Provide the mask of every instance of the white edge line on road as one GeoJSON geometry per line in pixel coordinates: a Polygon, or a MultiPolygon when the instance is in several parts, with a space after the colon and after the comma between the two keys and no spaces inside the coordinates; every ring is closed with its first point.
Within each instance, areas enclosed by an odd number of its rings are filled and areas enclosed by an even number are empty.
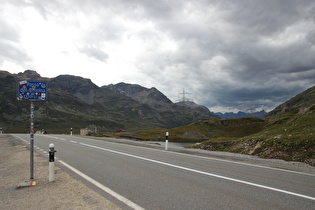
{"type": "MultiPolygon", "coordinates": [[[[311,173],[297,171],[286,169],[279,168],[261,165],[257,165],[249,163],[247,163],[236,161],[223,159],[219,158],[204,156],[202,156],[194,154],[181,153],[179,154],[183,154],[187,156],[192,156],[190,157],[205,159],[218,161],[232,163],[248,166],[260,168],[274,170],[281,171],[289,173],[300,174],[308,176],[315,176],[315,174],[311,174],[311,173]]],[[[178,154],[178,152],[162,150],[160,150],[161,152],[178,154]]],[[[106,143],[113,144],[121,144],[121,143],[106,141],[106,143]]],[[[142,147],[148,150],[151,150],[156,151],[156,149],[149,148],[147,147],[142,147]]],[[[138,147],[140,146],[127,144],[132,147],[138,147]]],[[[89,138],[89,140],[98,141],[97,139],[89,138]]],[[[85,140],[88,138],[76,137],[85,140]]]]}
{"type": "Polygon", "coordinates": [[[143,210],[145,209],[136,204],[124,197],[110,189],[100,183],[83,173],[73,167],[61,160],[58,160],[59,162],[80,176],[105,192],[109,194],[122,202],[132,208],[138,210],[143,210]]]}
{"type": "Polygon", "coordinates": [[[135,158],[143,160],[160,164],[180,169],[210,176],[214,177],[244,184],[261,188],[270,190],[300,197],[307,199],[314,200],[315,202],[315,197],[313,197],[301,194],[288,191],[275,188],[250,182],[245,181],[228,177],[210,173],[193,169],[180,166],[164,162],[151,159],[138,156],[112,150],[108,149],[83,143],[79,143],[82,145],[89,147],[106,151],[118,154],[135,158]]]}
{"type": "Polygon", "coordinates": [[[26,143],[30,143],[28,141],[19,136],[15,135],[12,135],[17,138],[18,138],[24,142],[26,143]]]}
{"type": "MultiPolygon", "coordinates": [[[[91,145],[83,143],[79,143],[82,145],[102,150],[107,151],[118,154],[127,156],[144,160],[156,163],[173,167],[185,170],[202,174],[219,178],[236,182],[245,184],[275,191],[300,197],[308,199],[313,200],[315,201],[315,197],[313,197],[288,191],[275,188],[262,185],[249,182],[232,178],[214,174],[197,170],[184,167],[171,164],[151,159],[145,158],[138,156],[120,152],[103,148],[101,147],[91,145]]],[[[15,136],[27,143],[29,143],[27,141],[22,138],[18,136],[14,135],[15,136]]],[[[295,172],[283,169],[279,169],[275,168],[277,170],[285,171],[290,172],[295,172]]],[[[260,167],[265,168],[269,168],[273,169],[274,168],[262,166],[260,167]]],[[[251,165],[253,164],[249,164],[239,163],[242,164],[247,165],[251,165]]],[[[224,160],[227,162],[235,162],[233,161],[228,161],[224,160]]],[[[215,158],[209,158],[212,159],[217,159],[215,158]]],[[[306,174],[304,175],[308,175],[310,174],[306,174]]],[[[220,159],[219,159],[219,160],[223,161],[220,159]]],[[[255,166],[257,165],[252,165],[255,166]]],[[[300,173],[303,174],[305,173],[300,173]]]]}
{"type": "MultiPolygon", "coordinates": [[[[289,173],[299,174],[309,176],[315,176],[314,174],[303,172],[296,171],[285,169],[277,168],[268,166],[258,165],[247,163],[240,162],[236,161],[220,159],[221,158],[208,157],[196,155],[189,154],[185,154],[186,156],[190,156],[204,159],[214,160],[224,162],[233,163],[248,166],[254,167],[267,169],[281,171],[289,173]]],[[[61,138],[52,136],[50,135],[41,135],[43,136],[53,138],[60,140],[66,141],[66,139],[61,138]]],[[[25,142],[25,143],[29,143],[28,141],[16,135],[14,135],[14,136],[19,138],[25,142]]],[[[176,153],[178,152],[167,151],[161,150],[161,152],[170,152],[178,154],[176,153]]],[[[149,148],[145,148],[147,149],[156,151],[156,149],[149,148]]],[[[108,142],[106,143],[117,144],[116,142],[115,142],[108,142]]],[[[137,147],[139,146],[130,145],[129,146],[133,147],[137,147]]],[[[95,141],[99,141],[100,140],[90,139],[91,140],[95,141]]],[[[85,138],[80,138],[85,140],[87,139],[85,138]]],[[[76,137],[79,138],[81,137],[76,137]]],[[[182,152],[181,154],[183,154],[182,152]]]]}

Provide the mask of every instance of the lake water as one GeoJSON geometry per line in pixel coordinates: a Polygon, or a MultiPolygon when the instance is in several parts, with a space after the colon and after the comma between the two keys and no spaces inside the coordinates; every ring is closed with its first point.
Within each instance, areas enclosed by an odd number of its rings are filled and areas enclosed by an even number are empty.
{"type": "MultiPolygon", "coordinates": [[[[173,142],[168,142],[168,146],[169,148],[174,147],[172,148],[177,147],[182,148],[189,145],[193,145],[195,143],[189,143],[173,142]]],[[[165,147],[165,141],[146,141],[147,143],[154,144],[158,144],[162,146],[163,147],[165,147]]]]}

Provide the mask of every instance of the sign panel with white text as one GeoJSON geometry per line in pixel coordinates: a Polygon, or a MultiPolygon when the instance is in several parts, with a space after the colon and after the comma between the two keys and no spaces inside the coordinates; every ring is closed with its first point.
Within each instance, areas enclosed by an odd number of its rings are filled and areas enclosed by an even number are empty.
{"type": "Polygon", "coordinates": [[[18,94],[17,99],[20,100],[29,100],[34,101],[43,100],[47,100],[47,86],[46,82],[33,81],[29,81],[23,80],[25,81],[19,81],[18,88],[18,94]]]}

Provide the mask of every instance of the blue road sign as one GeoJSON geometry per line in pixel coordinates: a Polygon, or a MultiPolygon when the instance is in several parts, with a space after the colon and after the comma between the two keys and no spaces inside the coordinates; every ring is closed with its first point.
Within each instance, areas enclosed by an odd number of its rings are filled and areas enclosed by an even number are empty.
{"type": "Polygon", "coordinates": [[[29,100],[34,101],[43,100],[47,100],[47,86],[46,82],[31,81],[27,81],[23,80],[25,81],[19,81],[18,91],[18,95],[17,99],[20,100],[29,100]]]}

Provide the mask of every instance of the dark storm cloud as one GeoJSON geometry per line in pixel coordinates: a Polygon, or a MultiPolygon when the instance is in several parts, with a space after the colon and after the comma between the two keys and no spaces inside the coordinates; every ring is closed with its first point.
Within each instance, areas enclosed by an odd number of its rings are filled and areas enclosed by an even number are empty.
{"type": "Polygon", "coordinates": [[[309,87],[315,84],[315,50],[313,41],[314,27],[314,13],[315,3],[311,1],[302,1],[298,3],[294,1],[218,1],[202,6],[198,5],[194,8],[190,8],[190,13],[185,14],[178,10],[177,15],[173,14],[173,19],[166,21],[160,21],[162,28],[167,30],[172,37],[179,40],[180,52],[170,57],[168,65],[175,66],[181,66],[178,82],[195,94],[197,101],[210,107],[218,105],[229,107],[237,107],[241,109],[245,106],[249,107],[253,106],[270,109],[309,87]],[[218,73],[213,70],[213,64],[206,69],[200,69],[200,63],[211,61],[217,55],[226,58],[226,62],[220,65],[220,71],[225,73],[219,78],[212,76],[218,73]],[[196,8],[204,18],[196,19],[199,21],[187,20],[184,15],[193,15],[196,8]],[[211,13],[211,11],[218,11],[215,18],[210,18],[211,14],[207,13],[207,9],[211,13]],[[217,18],[221,20],[218,22],[210,22],[217,18]],[[188,75],[185,80],[181,75],[188,75]],[[210,10],[214,6],[218,10],[210,10]],[[214,28],[213,24],[218,24],[214,28]]]}
{"type": "MultiPolygon", "coordinates": [[[[88,0],[64,1],[34,0],[20,3],[16,0],[9,2],[19,8],[35,8],[45,20],[53,19],[65,24],[67,28],[75,27],[81,38],[75,46],[81,53],[105,63],[112,58],[110,49],[116,51],[112,44],[122,45],[136,37],[139,48],[143,48],[143,52],[137,56],[133,64],[137,71],[130,71],[122,73],[122,78],[128,78],[128,81],[149,87],[155,86],[173,101],[179,98],[178,94],[184,88],[196,102],[210,107],[219,107],[234,108],[246,111],[249,107],[271,109],[300,92],[315,84],[315,4],[314,0],[267,0],[263,1],[247,0],[234,1],[230,0],[173,1],[165,0],[160,1],[124,0],[111,1],[107,0],[88,0]]],[[[19,41],[19,32],[8,24],[9,21],[0,19],[1,27],[0,49],[6,48],[7,52],[1,51],[2,57],[21,59],[27,60],[27,54],[16,45],[19,41]]]]}

